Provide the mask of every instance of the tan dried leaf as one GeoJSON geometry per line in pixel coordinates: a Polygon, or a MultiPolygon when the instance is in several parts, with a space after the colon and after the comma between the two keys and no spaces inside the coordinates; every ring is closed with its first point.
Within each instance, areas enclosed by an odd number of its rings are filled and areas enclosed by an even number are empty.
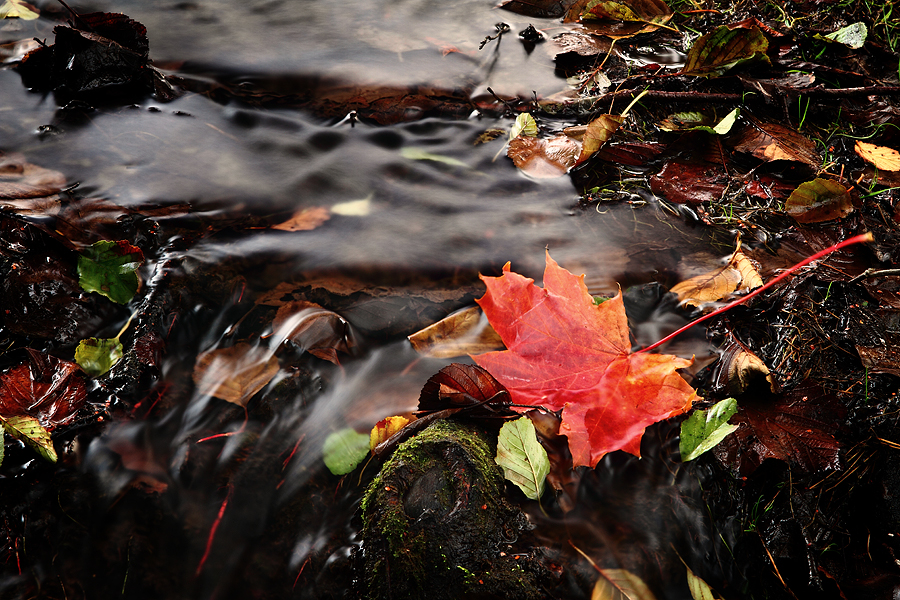
{"type": "Polygon", "coordinates": [[[721,267],[679,283],[672,287],[670,291],[678,296],[680,302],[690,306],[698,306],[706,302],[714,302],[722,299],[735,291],[752,289],[761,286],[763,282],[754,264],[740,249],[740,241],[738,247],[729,259],[728,263],[721,267]]]}
{"type": "Polygon", "coordinates": [[[859,156],[879,169],[890,171],[900,171],[900,152],[891,148],[859,141],[857,141],[854,146],[854,150],[859,156]]]}
{"type": "Polygon", "coordinates": [[[311,207],[302,209],[294,213],[291,218],[286,221],[276,225],[272,226],[272,229],[287,231],[313,230],[321,225],[331,217],[328,207],[311,207]]]}
{"type": "Polygon", "coordinates": [[[417,352],[426,356],[438,358],[450,358],[504,349],[503,341],[490,325],[479,307],[473,306],[454,312],[441,320],[409,336],[409,341],[417,352]]]}
{"type": "Polygon", "coordinates": [[[231,347],[213,350],[200,354],[194,368],[193,379],[199,393],[205,395],[213,396],[245,407],[251,398],[271,381],[279,371],[278,360],[269,349],[241,342],[231,347]]]}

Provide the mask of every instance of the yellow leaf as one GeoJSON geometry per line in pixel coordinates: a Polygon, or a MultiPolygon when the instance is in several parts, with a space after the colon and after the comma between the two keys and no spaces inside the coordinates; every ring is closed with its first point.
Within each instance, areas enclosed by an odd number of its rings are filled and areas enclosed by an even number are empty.
{"type": "Polygon", "coordinates": [[[577,161],[579,164],[588,158],[603,146],[624,121],[624,117],[617,115],[606,114],[599,117],[589,123],[584,134],[582,151],[577,161]]]}
{"type": "Polygon", "coordinates": [[[601,577],[596,581],[590,600],[656,600],[655,596],[643,580],[635,574],[623,569],[600,569],[601,577]]]}
{"type": "Polygon", "coordinates": [[[370,442],[369,446],[372,451],[380,444],[388,439],[403,428],[409,422],[408,418],[401,416],[392,416],[381,420],[373,427],[370,433],[370,442]]]}
{"type": "Polygon", "coordinates": [[[39,10],[33,6],[20,0],[6,0],[0,8],[0,18],[19,18],[25,20],[33,20],[39,18],[39,10]]]}
{"type": "Polygon", "coordinates": [[[854,148],[855,152],[866,161],[872,164],[878,169],[890,171],[900,171],[900,152],[892,148],[870,144],[865,142],[857,141],[854,148]]]}

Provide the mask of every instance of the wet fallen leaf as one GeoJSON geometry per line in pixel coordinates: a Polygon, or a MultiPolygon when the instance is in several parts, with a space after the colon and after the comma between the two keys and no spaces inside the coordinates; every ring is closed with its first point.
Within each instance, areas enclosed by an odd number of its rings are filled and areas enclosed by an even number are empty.
{"type": "Polygon", "coordinates": [[[279,371],[279,364],[277,359],[269,349],[241,342],[231,347],[213,350],[199,355],[193,371],[193,379],[199,394],[212,396],[245,407],[251,398],[271,381],[279,371]]]}
{"type": "Polygon", "coordinates": [[[324,463],[331,473],[335,475],[344,475],[353,471],[359,465],[369,452],[369,435],[357,432],[350,428],[346,428],[332,433],[325,439],[322,450],[324,463]]]}
{"type": "Polygon", "coordinates": [[[595,466],[605,453],[620,449],[640,456],[640,437],[650,424],[687,411],[697,396],[676,370],[692,363],[674,356],[644,353],[632,353],[622,294],[597,305],[584,284],[584,276],[576,277],[558,265],[547,253],[543,289],[535,285],[533,280],[512,272],[508,263],[501,277],[482,277],[488,291],[478,302],[509,350],[474,356],[476,362],[491,372],[508,389],[514,403],[562,410],[561,434],[567,435],[574,465],[595,466]]]}
{"type": "Polygon", "coordinates": [[[855,152],[865,160],[873,165],[878,169],[890,171],[900,171],[900,152],[891,148],[859,141],[856,141],[854,148],[855,152]]]}
{"type": "Polygon", "coordinates": [[[606,114],[598,117],[590,122],[584,134],[581,152],[577,159],[577,163],[583,162],[603,146],[615,132],[625,120],[624,116],[606,114]]]}
{"type": "Polygon", "coordinates": [[[504,348],[502,341],[487,321],[479,307],[473,306],[452,313],[440,321],[408,336],[409,341],[417,352],[426,356],[438,358],[450,358],[472,354],[478,354],[504,348]]]}
{"type": "Polygon", "coordinates": [[[377,446],[391,437],[409,423],[409,419],[402,416],[392,416],[381,420],[374,425],[370,433],[369,444],[370,450],[374,450],[377,446]]]}
{"type": "Polygon", "coordinates": [[[500,8],[519,14],[531,17],[540,18],[558,18],[564,15],[574,0],[505,0],[500,6],[500,8]]]}
{"type": "Polygon", "coordinates": [[[96,377],[106,373],[123,357],[123,347],[118,338],[105,339],[95,338],[89,338],[80,341],[75,353],[75,361],[89,376],[96,377]]]}
{"type": "Polygon", "coordinates": [[[48,430],[41,425],[37,418],[25,416],[0,416],[0,424],[5,431],[15,438],[20,440],[33,449],[41,456],[51,462],[56,462],[57,455],[48,430]]]}
{"type": "Polygon", "coordinates": [[[506,388],[490,373],[480,366],[458,363],[452,363],[442,369],[428,380],[421,391],[416,415],[449,409],[467,408],[469,415],[507,418],[515,415],[508,407],[510,400],[506,388]]]}
{"type": "Polygon", "coordinates": [[[89,247],[79,256],[78,265],[79,284],[86,292],[96,292],[119,304],[125,304],[133,298],[139,286],[139,279],[136,271],[144,261],[143,252],[126,241],[99,241],[89,247]]]}
{"type": "Polygon", "coordinates": [[[547,476],[550,470],[550,464],[547,452],[538,441],[533,423],[528,417],[523,417],[506,423],[501,428],[498,441],[495,462],[503,469],[505,478],[515,484],[529,499],[539,500],[543,493],[547,476]]]}
{"type": "Polygon", "coordinates": [[[21,0],[6,0],[0,7],[0,18],[6,19],[9,18],[19,18],[25,20],[33,20],[39,17],[39,10],[33,6],[21,0]]]}
{"type": "Polygon", "coordinates": [[[19,416],[27,416],[37,418],[41,425],[50,429],[71,422],[85,403],[87,395],[86,388],[77,365],[27,348],[28,357],[25,362],[8,370],[0,376],[0,414],[6,417],[19,416]]]}
{"type": "Polygon", "coordinates": [[[849,191],[840,183],[827,179],[817,178],[812,181],[800,184],[789,197],[784,205],[785,212],[801,223],[815,223],[842,218],[853,212],[854,208],[849,191]]]}
{"type": "Polygon", "coordinates": [[[682,462],[693,460],[714,447],[739,426],[729,424],[728,421],[738,408],[737,402],[732,398],[728,398],[717,403],[708,410],[695,410],[687,420],[682,422],[680,433],[680,453],[682,462]]]}
{"type": "Polygon", "coordinates": [[[703,131],[719,135],[724,135],[730,131],[740,111],[740,108],[735,108],[724,117],[716,125],[711,125],[711,121],[702,113],[694,112],[673,114],[660,123],[660,127],[667,131],[703,131]]]}
{"type": "Polygon", "coordinates": [[[410,160],[429,161],[436,162],[458,167],[468,167],[468,165],[460,160],[426,151],[419,148],[409,147],[403,147],[400,152],[401,156],[410,160]]]}
{"type": "Polygon", "coordinates": [[[339,364],[338,351],[349,354],[354,345],[349,324],[341,316],[314,303],[303,301],[293,301],[280,306],[273,321],[273,335],[278,346],[285,341],[290,341],[303,351],[335,364],[339,364]]]}
{"type": "Polygon", "coordinates": [[[726,264],[719,268],[681,282],[672,287],[670,291],[678,296],[680,302],[689,306],[699,306],[704,303],[718,301],[736,291],[753,289],[764,284],[753,263],[743,254],[739,245],[726,264]]]}
{"type": "Polygon", "coordinates": [[[507,155],[522,172],[534,178],[551,178],[563,176],[575,163],[580,150],[579,145],[574,140],[563,134],[548,139],[531,137],[521,135],[510,141],[507,155]]]}
{"type": "Polygon", "coordinates": [[[727,380],[727,386],[730,393],[740,394],[746,391],[752,383],[758,380],[765,380],[768,384],[769,389],[774,392],[775,388],[774,380],[766,364],[755,354],[737,340],[732,339],[732,343],[728,345],[720,358],[722,370],[727,380]]]}
{"type": "Polygon", "coordinates": [[[273,226],[272,229],[287,231],[313,230],[320,226],[330,218],[330,210],[326,207],[313,207],[302,209],[294,213],[291,218],[286,221],[273,226]]]}
{"type": "Polygon", "coordinates": [[[710,586],[702,579],[695,575],[691,569],[687,567],[687,581],[689,590],[693,600],[717,600],[710,586]]]}
{"type": "Polygon", "coordinates": [[[518,115],[513,126],[511,128],[509,132],[509,140],[511,141],[520,135],[523,135],[529,137],[536,137],[539,132],[537,124],[533,116],[528,113],[523,113],[518,115]]]}
{"type": "Polygon", "coordinates": [[[625,569],[599,569],[600,575],[592,591],[591,600],[656,600],[655,596],[643,580],[636,575],[625,569]]]}
{"type": "Polygon", "coordinates": [[[698,76],[715,77],[740,64],[754,60],[770,61],[766,54],[768,47],[768,40],[758,27],[730,29],[726,26],[720,26],[715,30],[702,36],[695,41],[688,53],[682,74],[698,76]]]}
{"type": "Polygon", "coordinates": [[[653,24],[664,24],[672,18],[673,12],[663,0],[590,0],[581,14],[581,19],[605,19],[641,22],[653,24]]]}
{"type": "Polygon", "coordinates": [[[728,177],[720,165],[694,159],[675,159],[666,163],[660,172],[650,177],[650,188],[656,194],[674,203],[695,205],[720,200],[727,189],[728,177]]]}
{"type": "Polygon", "coordinates": [[[54,205],[58,210],[58,200],[55,195],[59,193],[66,185],[66,177],[60,172],[48,169],[28,163],[23,155],[19,153],[6,153],[0,152],[0,200],[0,204],[10,204],[17,206],[14,201],[52,197],[55,199],[54,205]]]}
{"type": "Polygon", "coordinates": [[[804,163],[817,168],[821,161],[816,148],[815,143],[800,134],[795,130],[777,123],[765,122],[748,117],[748,124],[738,133],[737,138],[733,143],[736,150],[749,153],[758,158],[765,161],[771,161],[784,160],[804,163]]]}
{"type": "Polygon", "coordinates": [[[859,49],[864,45],[868,32],[866,25],[860,21],[846,26],[838,30],[823,36],[817,33],[813,38],[837,42],[847,46],[852,49],[859,49]]]}

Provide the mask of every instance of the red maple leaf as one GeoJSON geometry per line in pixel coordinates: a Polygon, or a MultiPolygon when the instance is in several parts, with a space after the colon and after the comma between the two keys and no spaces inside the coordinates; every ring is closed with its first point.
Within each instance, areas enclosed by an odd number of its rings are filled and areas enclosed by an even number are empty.
{"type": "Polygon", "coordinates": [[[640,440],[646,426],[687,411],[696,397],[694,390],[676,371],[692,362],[670,355],[631,353],[627,321],[621,294],[599,305],[595,304],[584,283],[584,275],[577,277],[559,266],[547,253],[543,288],[536,286],[533,280],[510,271],[508,262],[501,277],[482,277],[488,292],[477,301],[509,350],[472,356],[477,363],[485,368],[509,390],[513,403],[563,410],[560,434],[567,435],[574,465],[594,466],[608,452],[621,449],[640,457],[640,440]]]}

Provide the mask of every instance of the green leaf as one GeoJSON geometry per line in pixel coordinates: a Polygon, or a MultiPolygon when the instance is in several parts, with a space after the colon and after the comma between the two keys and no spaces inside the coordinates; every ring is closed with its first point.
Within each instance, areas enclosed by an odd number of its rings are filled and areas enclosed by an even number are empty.
{"type": "Polygon", "coordinates": [[[8,417],[0,417],[0,425],[12,436],[22,441],[33,449],[44,458],[51,462],[56,462],[57,455],[48,431],[44,428],[36,418],[25,416],[12,416],[8,417]]]}
{"type": "Polygon", "coordinates": [[[738,410],[737,401],[733,398],[729,398],[719,402],[708,410],[697,410],[686,420],[681,425],[680,450],[682,461],[686,462],[695,459],[721,442],[728,434],[737,429],[736,425],[728,424],[728,420],[738,410]]]}
{"type": "Polygon", "coordinates": [[[144,261],[142,250],[124,241],[99,241],[91,246],[79,257],[78,264],[79,283],[86,292],[97,292],[120,304],[125,304],[133,298],[138,288],[138,277],[136,271],[144,261]]]}
{"type": "Polygon", "coordinates": [[[328,469],[335,475],[342,475],[352,472],[356,467],[366,456],[369,452],[370,436],[366,433],[359,433],[350,428],[346,428],[332,433],[326,438],[323,447],[323,459],[328,469]]]}
{"type": "Polygon", "coordinates": [[[752,60],[762,60],[770,62],[766,54],[768,47],[768,40],[757,26],[749,29],[739,28],[732,30],[725,26],[720,26],[715,30],[698,38],[689,51],[682,74],[698,76],[717,76],[741,63],[752,60]]]}
{"type": "Polygon", "coordinates": [[[865,24],[861,22],[857,22],[842,28],[830,34],[824,36],[816,35],[815,38],[831,40],[845,45],[853,49],[859,49],[864,45],[867,35],[867,28],[865,24]]]}
{"type": "Polygon", "coordinates": [[[503,468],[505,477],[521,489],[529,499],[538,500],[543,493],[546,478],[550,469],[550,465],[547,453],[537,440],[535,429],[531,420],[525,416],[514,421],[505,423],[500,430],[497,451],[496,463],[503,468]]]}
{"type": "Polygon", "coordinates": [[[644,581],[638,576],[624,569],[599,569],[601,576],[596,582],[590,600],[656,600],[655,596],[644,581]]]}
{"type": "Polygon", "coordinates": [[[538,134],[538,127],[534,118],[528,113],[523,113],[518,115],[514,124],[509,133],[509,141],[517,137],[521,134],[530,137],[536,137],[538,134]]]}
{"type": "Polygon", "coordinates": [[[75,362],[89,375],[94,377],[102,375],[109,371],[123,356],[123,347],[118,338],[105,339],[95,338],[89,338],[80,341],[75,353],[75,362]]]}
{"type": "MultiPolygon", "coordinates": [[[[38,9],[31,5],[20,0],[6,0],[0,7],[0,18],[6,19],[9,18],[19,18],[23,20],[33,20],[39,17],[38,9]]],[[[1,461],[3,456],[0,456],[1,461]]]]}
{"type": "Polygon", "coordinates": [[[714,134],[721,135],[727,134],[731,129],[740,111],[740,108],[735,108],[723,118],[715,126],[711,126],[704,124],[710,122],[706,116],[698,112],[689,112],[672,114],[666,119],[660,123],[660,127],[667,131],[703,131],[714,134]]]}

